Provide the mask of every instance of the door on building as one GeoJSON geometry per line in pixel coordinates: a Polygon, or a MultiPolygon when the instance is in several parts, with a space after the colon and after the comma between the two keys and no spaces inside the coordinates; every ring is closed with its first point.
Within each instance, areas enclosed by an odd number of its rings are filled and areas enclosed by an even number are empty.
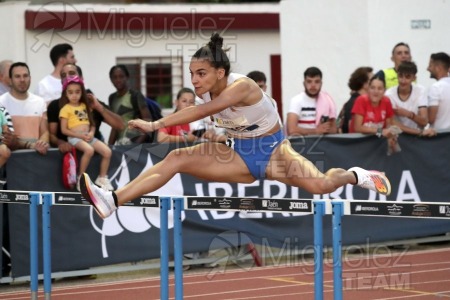
{"type": "Polygon", "coordinates": [[[280,116],[282,121],[283,121],[283,112],[282,101],[281,78],[281,55],[272,55],[271,54],[270,59],[271,87],[272,95],[273,99],[277,102],[278,112],[280,116]]]}

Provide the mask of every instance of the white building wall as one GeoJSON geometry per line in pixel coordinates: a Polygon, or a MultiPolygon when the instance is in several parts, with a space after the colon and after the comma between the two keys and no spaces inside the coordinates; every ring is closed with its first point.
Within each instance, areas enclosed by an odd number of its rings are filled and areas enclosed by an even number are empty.
{"type": "Polygon", "coordinates": [[[27,6],[27,2],[20,1],[18,2],[12,1],[14,2],[0,2],[0,35],[2,39],[0,50],[0,61],[6,59],[10,59],[14,61],[21,61],[26,60],[25,37],[25,25],[24,12],[27,6]]]}
{"type": "Polygon", "coordinates": [[[32,91],[40,79],[53,70],[49,57],[49,50],[57,43],[68,42],[74,45],[76,57],[85,74],[87,83],[103,101],[114,89],[108,78],[108,71],[116,62],[116,57],[133,56],[153,56],[172,55],[174,49],[182,49],[184,60],[183,78],[185,86],[190,86],[188,63],[193,52],[208,40],[210,31],[191,31],[187,35],[168,29],[164,32],[127,32],[115,33],[98,28],[88,32],[75,29],[62,32],[25,31],[24,18],[25,10],[60,10],[73,11],[118,12],[280,12],[280,32],[248,31],[225,31],[225,44],[231,46],[230,55],[233,70],[242,73],[257,69],[268,74],[270,94],[270,54],[282,54],[282,79],[283,107],[285,114],[292,97],[303,90],[303,72],[308,66],[317,65],[324,73],[324,89],[332,94],[340,108],[349,96],[348,77],[355,68],[365,65],[371,66],[376,70],[392,66],[390,59],[392,47],[402,40],[411,46],[413,58],[419,67],[418,82],[426,86],[432,83],[426,68],[430,54],[439,51],[450,52],[450,42],[448,38],[450,0],[342,0],[338,1],[328,0],[307,1],[303,0],[282,0],[280,4],[216,5],[95,5],[89,4],[67,5],[62,8],[56,5],[30,6],[27,1],[9,1],[0,3],[1,32],[5,45],[0,48],[0,59],[24,60],[29,64],[32,74],[32,91]],[[431,20],[431,29],[411,29],[411,20],[431,20]]]}
{"type": "Polygon", "coordinates": [[[324,72],[323,89],[329,92],[335,99],[339,109],[349,97],[349,91],[347,84],[350,75],[357,67],[367,65],[373,67],[375,71],[394,66],[390,59],[393,46],[400,41],[410,45],[413,58],[419,69],[417,81],[427,87],[433,82],[426,71],[430,54],[442,51],[450,53],[450,41],[448,34],[450,23],[450,0],[342,0],[338,1],[330,0],[307,1],[303,0],[282,0],[280,4],[280,34],[282,53],[282,82],[284,115],[287,111],[290,99],[303,90],[303,72],[307,67],[315,65],[324,72]],[[411,29],[411,20],[430,20],[431,29],[411,29]]]}
{"type": "MultiPolygon", "coordinates": [[[[37,11],[80,12],[92,11],[96,12],[135,13],[156,12],[185,13],[196,13],[221,12],[239,12],[244,13],[267,12],[278,13],[279,4],[217,5],[136,5],[113,4],[109,5],[87,4],[65,4],[61,3],[42,5],[30,5],[28,1],[9,1],[0,3],[0,18],[5,25],[0,26],[0,32],[6,41],[5,46],[0,48],[0,60],[9,59],[16,61],[25,61],[29,65],[32,77],[31,90],[33,92],[40,79],[52,72],[53,68],[49,56],[50,48],[59,43],[69,43],[73,45],[75,55],[83,72],[87,86],[93,90],[98,98],[106,102],[109,94],[115,90],[109,79],[109,69],[116,64],[117,57],[150,57],[171,56],[183,54],[183,86],[191,87],[189,68],[190,57],[199,48],[207,43],[214,29],[208,27],[203,30],[176,31],[168,24],[167,29],[156,31],[108,31],[96,25],[90,30],[80,30],[78,18],[64,20],[64,25],[71,28],[67,30],[25,31],[25,10],[37,11]]],[[[280,54],[279,31],[227,31],[218,30],[224,37],[225,47],[230,47],[229,54],[233,71],[245,74],[256,69],[266,72],[270,84],[270,54],[280,54]]],[[[109,126],[105,125],[101,128],[105,136],[109,136],[109,126]]],[[[204,26],[214,25],[209,20],[204,26]]]]}
{"type": "MultiPolygon", "coordinates": [[[[116,57],[149,57],[178,55],[181,51],[183,55],[183,78],[185,86],[191,87],[189,71],[189,63],[191,55],[208,41],[213,30],[208,28],[204,30],[174,31],[169,24],[167,29],[160,31],[129,31],[115,32],[96,27],[88,31],[78,29],[76,20],[67,20],[68,26],[72,21],[75,25],[70,30],[44,31],[29,31],[25,30],[24,20],[25,10],[81,12],[91,11],[98,12],[121,12],[125,13],[166,12],[197,12],[201,13],[212,12],[241,12],[245,13],[266,12],[278,12],[279,4],[217,5],[123,5],[114,4],[110,5],[86,4],[72,5],[50,4],[42,6],[38,5],[29,5],[28,1],[9,1],[0,4],[0,16],[3,24],[8,24],[12,26],[2,26],[1,32],[6,39],[8,47],[0,47],[0,59],[23,60],[29,64],[32,75],[31,91],[35,88],[39,80],[53,70],[49,55],[50,48],[59,43],[69,43],[73,45],[78,64],[82,67],[87,84],[96,94],[100,98],[106,101],[108,95],[115,90],[108,77],[109,69],[116,63],[116,57]]],[[[280,54],[278,31],[218,31],[223,34],[225,46],[230,46],[230,57],[233,71],[244,73],[257,69],[266,72],[270,83],[270,54],[280,54]]]]}

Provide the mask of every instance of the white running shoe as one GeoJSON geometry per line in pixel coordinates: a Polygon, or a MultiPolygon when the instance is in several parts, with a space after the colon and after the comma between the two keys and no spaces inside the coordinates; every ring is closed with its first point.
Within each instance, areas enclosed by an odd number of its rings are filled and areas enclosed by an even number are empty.
{"type": "Polygon", "coordinates": [[[115,190],[114,189],[110,182],[110,181],[107,176],[101,177],[99,175],[95,181],[95,184],[106,190],[111,191],[115,190]]]}
{"type": "Polygon", "coordinates": [[[377,192],[381,194],[388,195],[391,193],[391,186],[388,178],[382,172],[370,170],[366,170],[358,167],[353,167],[347,171],[352,171],[356,173],[357,177],[357,185],[364,188],[377,192]]]}
{"type": "Polygon", "coordinates": [[[112,191],[108,191],[95,185],[90,179],[87,173],[82,173],[80,181],[80,191],[83,197],[91,203],[98,214],[101,218],[105,218],[111,215],[117,208],[114,202],[112,191]]]}

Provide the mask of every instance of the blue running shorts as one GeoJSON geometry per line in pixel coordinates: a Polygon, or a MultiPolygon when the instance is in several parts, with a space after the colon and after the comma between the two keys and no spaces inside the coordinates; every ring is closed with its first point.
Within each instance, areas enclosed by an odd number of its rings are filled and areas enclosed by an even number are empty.
{"type": "Polygon", "coordinates": [[[265,171],[271,156],[273,152],[284,139],[285,138],[282,129],[272,135],[247,139],[229,138],[226,144],[237,152],[244,161],[253,177],[256,179],[264,179],[266,175],[265,171]]]}

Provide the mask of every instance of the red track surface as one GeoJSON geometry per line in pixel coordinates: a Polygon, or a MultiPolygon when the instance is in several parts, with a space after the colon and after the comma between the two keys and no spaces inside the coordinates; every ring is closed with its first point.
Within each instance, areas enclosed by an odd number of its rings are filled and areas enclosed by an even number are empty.
{"type": "MultiPolygon", "coordinates": [[[[347,300],[366,299],[445,299],[450,298],[450,247],[436,250],[399,252],[382,255],[367,254],[346,260],[343,267],[343,298],[347,300]]],[[[184,274],[184,299],[232,299],[236,300],[253,299],[300,299],[305,300],[314,299],[314,279],[313,266],[307,263],[294,262],[290,264],[276,267],[254,267],[247,269],[221,270],[213,269],[194,274],[184,274]]],[[[93,284],[85,284],[67,287],[53,287],[51,298],[57,300],[89,300],[103,300],[122,299],[129,300],[152,299],[159,299],[159,277],[153,277],[135,280],[93,284]]],[[[333,282],[332,263],[327,261],[324,267],[324,299],[333,299],[333,282]]],[[[7,300],[30,299],[30,291],[4,293],[0,291],[0,299],[7,300]]],[[[170,281],[170,299],[174,299],[173,275],[170,281]]],[[[39,291],[39,299],[44,299],[43,292],[39,291]]]]}

